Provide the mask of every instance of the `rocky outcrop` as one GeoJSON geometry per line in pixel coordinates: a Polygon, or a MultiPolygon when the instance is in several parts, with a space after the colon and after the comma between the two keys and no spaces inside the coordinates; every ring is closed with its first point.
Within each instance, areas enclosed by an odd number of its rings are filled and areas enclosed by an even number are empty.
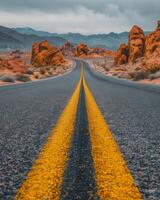
{"type": "Polygon", "coordinates": [[[95,47],[97,48],[90,48],[87,54],[89,55],[87,56],[94,57],[103,57],[108,56],[113,54],[114,53],[110,50],[108,50],[101,48],[95,47]]]}
{"type": "Polygon", "coordinates": [[[34,43],[32,46],[32,53],[31,62],[35,67],[48,66],[56,66],[65,65],[66,63],[66,62],[62,53],[57,47],[52,46],[47,42],[49,41],[41,41],[43,42],[34,43]]]}
{"type": "Polygon", "coordinates": [[[62,48],[61,49],[63,55],[66,56],[73,57],[75,54],[76,49],[75,48],[70,42],[66,42],[62,48]]]}
{"type": "Polygon", "coordinates": [[[120,65],[128,63],[132,64],[136,62],[137,59],[142,57],[143,56],[144,56],[145,38],[145,36],[143,30],[139,27],[135,25],[136,26],[133,26],[129,33],[128,46],[125,44],[121,44],[119,48],[115,53],[115,65],[120,65]]]}
{"type": "Polygon", "coordinates": [[[75,55],[76,57],[85,58],[96,58],[108,56],[113,54],[113,52],[112,51],[101,48],[89,48],[86,44],[82,43],[81,43],[79,44],[78,44],[76,48],[75,55]]]}
{"type": "Polygon", "coordinates": [[[154,71],[155,69],[155,71],[160,69],[160,21],[158,21],[157,29],[153,32],[149,34],[146,36],[145,47],[145,52],[144,57],[145,55],[145,64],[146,68],[147,68],[154,71]]]}
{"type": "Polygon", "coordinates": [[[155,68],[155,70],[160,69],[160,21],[158,21],[157,28],[155,31],[150,33],[146,36],[145,36],[143,31],[140,27],[136,26],[133,26],[133,27],[129,33],[128,52],[128,56],[127,53],[124,53],[126,48],[127,48],[127,45],[122,44],[115,54],[115,65],[119,65],[127,63],[132,64],[139,62],[140,64],[140,61],[138,59],[142,60],[141,63],[141,67],[147,69],[155,68]]]}
{"type": "Polygon", "coordinates": [[[78,57],[83,57],[87,55],[88,55],[89,50],[90,50],[86,44],[82,43],[81,43],[77,45],[76,50],[76,54],[74,54],[78,57]]]}
{"type": "Polygon", "coordinates": [[[128,45],[129,49],[129,56],[128,60],[130,63],[134,63],[137,59],[143,56],[144,52],[145,36],[143,30],[139,27],[135,25],[134,27],[133,25],[133,27],[129,33],[129,41],[128,45]]]}
{"type": "Polygon", "coordinates": [[[160,56],[160,22],[159,20],[158,25],[156,31],[155,31],[151,33],[146,36],[145,47],[145,56],[147,59],[151,57],[152,56],[160,56]]]}
{"type": "Polygon", "coordinates": [[[121,44],[119,48],[115,53],[114,58],[114,63],[115,65],[119,65],[126,64],[128,61],[129,49],[127,45],[125,44],[121,44]]]}

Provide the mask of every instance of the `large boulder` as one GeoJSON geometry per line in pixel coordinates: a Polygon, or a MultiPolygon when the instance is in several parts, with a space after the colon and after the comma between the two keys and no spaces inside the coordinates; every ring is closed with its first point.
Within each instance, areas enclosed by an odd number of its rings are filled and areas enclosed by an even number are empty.
{"type": "Polygon", "coordinates": [[[127,60],[131,63],[134,63],[136,60],[144,55],[144,51],[145,37],[143,30],[139,27],[135,25],[135,27],[134,25],[129,33],[129,40],[128,44],[129,50],[129,60],[127,60]]]}
{"type": "Polygon", "coordinates": [[[64,63],[66,62],[62,53],[57,47],[53,46],[52,46],[47,42],[49,41],[41,41],[43,42],[34,43],[32,46],[32,54],[31,61],[32,65],[37,66],[35,67],[48,66],[58,66],[66,64],[64,63]]]}
{"type": "Polygon", "coordinates": [[[127,45],[125,44],[121,44],[117,51],[115,52],[114,59],[114,64],[118,66],[119,65],[126,64],[128,61],[129,49],[127,45]]]}

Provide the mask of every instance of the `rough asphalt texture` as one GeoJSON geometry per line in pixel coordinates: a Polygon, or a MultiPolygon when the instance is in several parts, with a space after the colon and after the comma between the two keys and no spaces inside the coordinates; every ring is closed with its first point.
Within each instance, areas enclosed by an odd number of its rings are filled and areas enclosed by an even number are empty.
{"type": "Polygon", "coordinates": [[[85,74],[89,87],[110,127],[111,130],[117,141],[127,163],[129,168],[132,173],[139,188],[142,193],[144,200],[160,200],[160,105],[160,86],[144,85],[140,84],[118,79],[106,77],[99,73],[95,72],[87,67],[88,64],[85,64],[87,69],[85,74]]]}
{"type": "Polygon", "coordinates": [[[0,87],[0,200],[12,200],[16,192],[23,180],[26,174],[31,167],[40,150],[47,138],[51,129],[56,122],[59,116],[69,99],[76,86],[80,76],[80,69],[78,66],[73,72],[64,76],[50,80],[11,86],[0,87]]]}
{"type": "Polygon", "coordinates": [[[73,200],[71,199],[78,200],[88,200],[86,199],[98,200],[96,185],[93,163],[91,152],[90,134],[89,133],[87,115],[86,107],[85,102],[84,89],[82,86],[80,95],[78,108],[76,121],[75,125],[75,129],[74,133],[70,150],[70,154],[68,164],[65,173],[62,188],[61,196],[61,200],[73,200]]]}
{"type": "MultiPolygon", "coordinates": [[[[73,91],[78,81],[80,74],[80,63],[78,62],[77,68],[71,73],[59,78],[47,80],[39,82],[19,85],[0,87],[0,199],[7,200],[11,200],[25,177],[26,174],[32,165],[48,136],[50,130],[55,123],[58,117],[62,111],[73,91]]],[[[106,77],[92,70],[85,63],[85,76],[90,89],[107,121],[116,140],[132,173],[139,188],[143,195],[143,200],[160,200],[160,147],[159,143],[160,133],[160,87],[144,85],[106,77]]]]}

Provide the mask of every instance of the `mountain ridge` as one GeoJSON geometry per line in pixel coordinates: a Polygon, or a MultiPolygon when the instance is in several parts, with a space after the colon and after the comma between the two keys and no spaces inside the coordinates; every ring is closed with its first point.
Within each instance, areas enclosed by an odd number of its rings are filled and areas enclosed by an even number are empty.
{"type": "Polygon", "coordinates": [[[38,42],[45,40],[48,40],[49,43],[54,45],[58,47],[62,47],[65,43],[69,41],[71,43],[75,46],[79,43],[84,43],[88,45],[90,47],[98,47],[107,49],[112,50],[116,50],[121,43],[126,43],[128,39],[128,32],[116,33],[112,32],[107,34],[97,34],[85,35],[78,33],[66,33],[62,34],[54,33],[50,33],[46,31],[39,31],[29,27],[9,28],[8,27],[0,26],[0,50],[8,50],[17,49],[30,50],[33,43],[38,42]]]}
{"type": "MultiPolygon", "coordinates": [[[[85,35],[80,33],[59,33],[61,34],[56,33],[52,33],[43,31],[39,31],[29,27],[19,27],[14,29],[17,30],[15,31],[22,33],[24,33],[28,35],[33,34],[40,36],[56,36],[61,37],[69,41],[74,45],[76,45],[79,43],[86,43],[88,46],[93,47],[101,47],[112,50],[116,50],[121,43],[126,43],[128,39],[128,33],[130,33],[126,31],[119,33],[112,32],[105,34],[105,33],[85,35]]],[[[146,33],[147,35],[149,31],[146,31],[146,33]]]]}
{"type": "Polygon", "coordinates": [[[19,49],[30,50],[33,43],[35,42],[44,41],[42,40],[47,40],[52,44],[56,45],[57,46],[62,46],[68,41],[64,39],[64,38],[56,36],[40,36],[32,34],[33,35],[29,35],[22,33],[17,32],[15,29],[10,28],[2,26],[0,26],[0,49],[2,50],[6,50],[19,49]]]}

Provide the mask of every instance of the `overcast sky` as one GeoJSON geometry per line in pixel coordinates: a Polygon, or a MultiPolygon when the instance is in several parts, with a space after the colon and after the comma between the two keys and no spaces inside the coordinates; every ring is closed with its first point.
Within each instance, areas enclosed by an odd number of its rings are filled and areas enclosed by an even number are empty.
{"type": "Polygon", "coordinates": [[[78,32],[86,34],[97,33],[120,32],[125,31],[130,29],[132,25],[136,24],[141,26],[144,30],[151,30],[155,29],[157,19],[160,19],[160,0],[0,0],[0,25],[12,27],[24,27],[28,26],[39,30],[43,30],[53,32],[63,33],[70,32],[78,32]]]}

